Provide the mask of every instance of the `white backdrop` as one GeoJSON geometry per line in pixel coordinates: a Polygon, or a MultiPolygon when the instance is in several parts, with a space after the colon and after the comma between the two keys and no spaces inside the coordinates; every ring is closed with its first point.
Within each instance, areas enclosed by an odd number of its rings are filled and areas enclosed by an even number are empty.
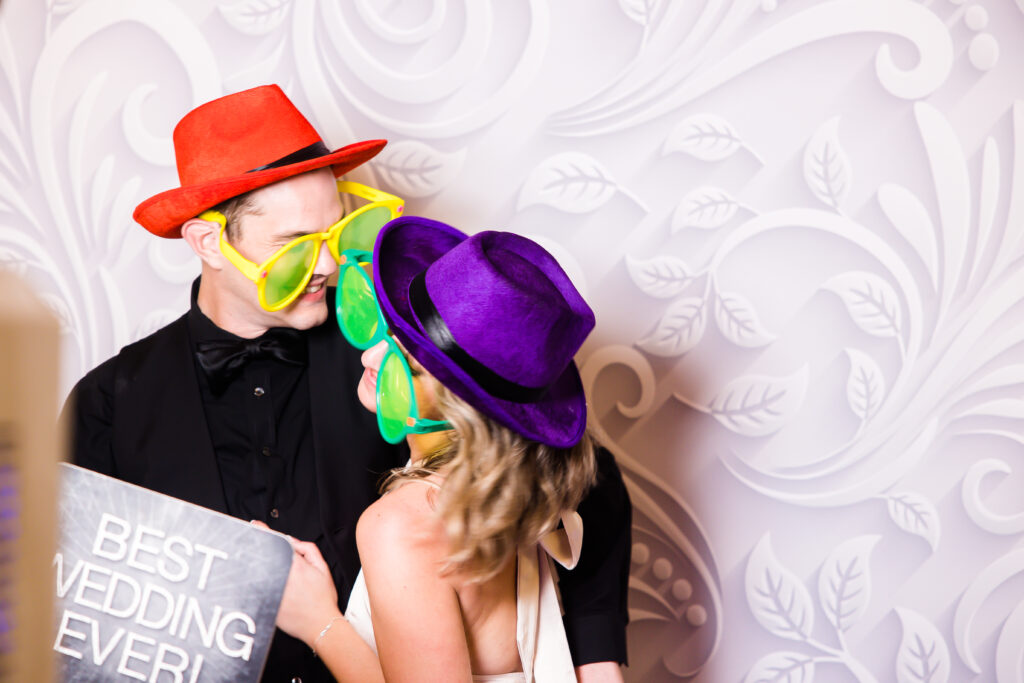
{"type": "Polygon", "coordinates": [[[63,389],[120,347],[180,315],[198,265],[184,244],[154,238],[130,220],[136,202],[177,184],[169,131],[186,110],[217,95],[278,81],[333,146],[377,136],[392,140],[378,158],[352,177],[406,196],[410,212],[444,220],[464,230],[509,229],[534,237],[557,255],[597,311],[598,326],[579,356],[598,428],[626,473],[635,508],[631,601],[631,681],[1000,681],[1024,681],[1024,452],[1024,103],[1024,0],[335,0],[3,0],[0,10],[0,261],[28,277],[63,321],[63,389]]]}

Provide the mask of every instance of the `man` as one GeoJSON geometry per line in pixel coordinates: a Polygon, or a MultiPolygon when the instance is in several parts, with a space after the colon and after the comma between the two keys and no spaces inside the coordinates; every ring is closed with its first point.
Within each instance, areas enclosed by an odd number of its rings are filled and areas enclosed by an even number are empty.
{"type": "MultiPolygon", "coordinates": [[[[405,462],[408,452],[379,438],[375,418],[354,399],[362,369],[358,352],[346,343],[333,319],[334,291],[326,282],[336,269],[336,240],[340,228],[363,229],[345,214],[335,178],[377,155],[385,140],[364,141],[330,152],[313,128],[277,86],[264,86],[216,99],[189,112],[173,131],[180,186],[145,200],[135,210],[135,220],[159,237],[184,239],[202,261],[201,276],[193,286],[191,309],[180,319],[127,348],[86,375],[74,389],[66,411],[71,413],[73,462],[97,471],[244,519],[259,519],[278,531],[315,542],[328,562],[343,607],[360,566],[353,533],[360,514],[374,499],[380,474],[405,462]]],[[[582,677],[620,676],[617,662],[625,662],[625,601],[629,547],[629,502],[614,460],[605,451],[601,457],[601,482],[579,509],[591,533],[577,569],[561,576],[567,635],[582,677]]],[[[263,681],[331,681],[328,673],[302,643],[277,632],[264,673],[263,681]]],[[[388,195],[365,188],[387,220],[402,210],[388,195]]]]}

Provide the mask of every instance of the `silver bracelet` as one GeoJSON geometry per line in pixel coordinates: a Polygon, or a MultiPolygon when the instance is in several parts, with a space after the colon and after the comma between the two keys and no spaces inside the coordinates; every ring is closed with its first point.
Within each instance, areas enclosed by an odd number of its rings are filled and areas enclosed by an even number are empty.
{"type": "Polygon", "coordinates": [[[312,644],[311,649],[315,658],[319,656],[316,649],[321,639],[323,639],[336,621],[344,619],[344,616],[336,616],[329,621],[327,625],[323,628],[312,644]]]}

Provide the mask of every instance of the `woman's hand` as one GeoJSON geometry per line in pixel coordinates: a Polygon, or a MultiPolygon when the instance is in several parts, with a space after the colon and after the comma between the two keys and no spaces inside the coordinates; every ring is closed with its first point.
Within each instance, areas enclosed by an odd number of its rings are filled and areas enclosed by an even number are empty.
{"type": "MultiPolygon", "coordinates": [[[[277,626],[286,633],[302,640],[311,646],[324,627],[335,617],[342,615],[337,605],[338,596],[329,568],[315,544],[288,538],[294,551],[292,563],[277,617],[277,626]]],[[[253,521],[252,525],[265,529],[269,529],[263,522],[253,521]]]]}
{"type": "Polygon", "coordinates": [[[314,543],[292,540],[294,552],[292,565],[277,618],[277,627],[312,646],[319,633],[335,617],[342,615],[337,605],[337,592],[327,565],[314,543]]]}

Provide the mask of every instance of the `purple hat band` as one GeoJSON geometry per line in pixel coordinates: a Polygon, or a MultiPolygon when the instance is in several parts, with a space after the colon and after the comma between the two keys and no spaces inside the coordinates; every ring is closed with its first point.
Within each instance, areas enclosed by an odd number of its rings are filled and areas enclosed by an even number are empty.
{"type": "Polygon", "coordinates": [[[585,429],[586,413],[585,399],[573,357],[594,326],[594,314],[553,257],[535,242],[513,233],[486,231],[469,237],[441,223],[407,215],[388,224],[378,238],[374,256],[374,279],[382,309],[391,329],[411,354],[440,382],[483,413],[527,437],[559,448],[576,444],[585,429]]]}

